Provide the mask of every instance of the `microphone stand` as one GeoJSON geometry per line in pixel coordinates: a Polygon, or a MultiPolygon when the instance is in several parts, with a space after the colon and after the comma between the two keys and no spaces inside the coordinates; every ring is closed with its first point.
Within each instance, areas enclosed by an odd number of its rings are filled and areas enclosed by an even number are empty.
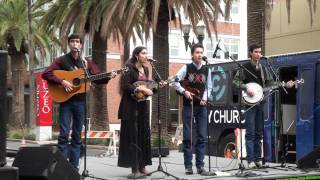
{"type": "MultiPolygon", "coordinates": [[[[280,102],[280,95],[278,90],[275,94],[275,118],[275,127],[274,131],[275,133],[274,138],[275,136],[275,141],[276,143],[278,139],[276,138],[278,137],[277,128],[279,126],[280,112],[279,114],[280,105],[279,100],[280,102]]],[[[276,72],[271,64],[270,65],[269,58],[265,57],[262,58],[265,59],[265,60],[268,66],[276,80],[276,84],[278,85],[280,81],[279,75],[276,72]]],[[[282,84],[281,82],[280,85],[282,89],[285,93],[286,94],[288,94],[288,92],[282,84]]],[[[275,152],[278,152],[279,148],[280,147],[275,146],[275,152]]],[[[265,157],[262,162],[263,165],[265,165],[265,157]]],[[[276,163],[278,160],[278,154],[276,157],[276,163]]],[[[282,164],[284,164],[283,161],[282,164]]]]}
{"type": "MultiPolygon", "coordinates": [[[[209,136],[210,129],[209,127],[210,123],[209,118],[208,103],[206,107],[207,111],[207,137],[208,145],[207,143],[208,158],[208,162],[209,166],[208,173],[207,172],[206,176],[215,176],[216,174],[215,172],[211,172],[211,163],[210,146],[210,134],[209,136]]],[[[203,56],[203,60],[205,61],[205,65],[207,72],[206,77],[207,75],[206,80],[207,78],[206,87],[207,91],[206,95],[207,97],[207,101],[209,101],[209,86],[208,81],[209,83],[208,79],[210,71],[209,73],[209,67],[210,63],[208,62],[207,57],[203,56]]],[[[219,48],[218,46],[216,49],[219,48]]]]}
{"type": "Polygon", "coordinates": [[[89,119],[90,119],[87,112],[87,85],[89,78],[90,80],[90,74],[87,65],[89,63],[85,63],[85,61],[82,56],[82,51],[78,49],[76,50],[79,54],[79,60],[80,60],[84,70],[84,74],[85,73],[83,77],[85,86],[84,87],[85,94],[84,107],[85,105],[84,112],[84,117],[85,115],[84,122],[85,131],[84,134],[85,134],[84,139],[84,146],[83,150],[84,160],[84,168],[82,174],[81,173],[82,179],[85,179],[87,177],[93,178],[95,179],[106,180],[106,179],[95,177],[89,174],[89,172],[87,169],[87,141],[88,123],[89,119]]]}
{"type": "MultiPolygon", "coordinates": [[[[279,122],[280,114],[278,109],[280,108],[280,104],[279,102],[280,96],[279,91],[276,91],[275,96],[275,103],[276,101],[275,112],[276,120],[274,132],[275,132],[275,141],[276,143],[278,139],[277,138],[278,134],[277,133],[277,127],[279,126],[279,122]]],[[[278,75],[269,61],[269,58],[265,57],[262,57],[266,62],[268,66],[276,80],[276,85],[280,84],[281,87],[286,94],[288,94],[287,90],[285,88],[282,84],[283,83],[279,83],[280,81],[279,75],[278,75]]],[[[286,165],[287,155],[287,145],[284,146],[286,146],[282,151],[282,161],[280,166],[274,166],[272,167],[265,165],[265,161],[262,161],[263,165],[266,167],[277,169],[277,167],[284,168],[289,168],[287,169],[293,168],[286,165]]],[[[293,122],[292,122],[289,127],[286,131],[287,141],[286,143],[288,143],[288,132],[293,122]]],[[[275,152],[278,152],[278,147],[276,147],[275,152]]]]}
{"type": "MultiPolygon", "coordinates": [[[[177,180],[181,178],[179,178],[163,170],[162,164],[161,147],[161,128],[160,111],[160,93],[158,92],[157,102],[158,104],[157,111],[158,111],[157,115],[158,121],[158,152],[159,162],[157,170],[151,172],[140,177],[145,177],[157,172],[161,172],[165,174],[166,176],[170,176],[177,180]]],[[[156,76],[155,78],[157,82],[158,86],[158,90],[159,92],[160,83],[162,79],[160,75],[152,62],[149,61],[152,67],[152,69],[156,76]]]]}
{"type": "MultiPolygon", "coordinates": [[[[242,141],[242,124],[241,122],[243,118],[244,113],[242,111],[243,107],[242,100],[242,91],[240,87],[240,82],[237,87],[239,91],[239,103],[238,108],[240,112],[239,114],[240,118],[239,124],[240,134],[240,162],[238,170],[239,170],[235,175],[239,177],[251,177],[256,176],[256,174],[251,172],[245,172],[244,173],[245,169],[243,162],[243,157],[242,150],[243,152],[242,141]]],[[[250,75],[256,79],[257,79],[257,76],[255,75],[240,63],[238,62],[233,58],[229,55],[228,54],[228,59],[230,59],[235,63],[236,63],[238,67],[240,81],[241,80],[243,79],[243,71],[245,71],[249,73],[250,75]]],[[[225,51],[220,48],[219,49],[225,53],[226,53],[225,51]]]]}
{"type": "MultiPolygon", "coordinates": [[[[274,138],[275,136],[275,142],[277,142],[277,138],[278,134],[277,132],[277,128],[279,125],[279,121],[278,121],[280,117],[279,116],[279,110],[280,106],[279,99],[279,91],[275,91],[275,121],[276,119],[274,133],[275,133],[274,138]]],[[[276,72],[273,67],[270,63],[268,58],[266,57],[262,57],[262,59],[265,59],[266,63],[271,71],[276,80],[276,84],[278,85],[280,81],[279,75],[276,72]]],[[[262,164],[264,167],[266,162],[265,157],[262,160],[262,164]]],[[[281,87],[286,94],[288,94],[287,90],[281,85],[281,87]]],[[[275,147],[275,152],[278,152],[278,147],[275,147]]],[[[276,160],[278,157],[279,156],[276,156],[276,160]]],[[[262,152],[265,153],[265,151],[262,152]]]]}
{"type": "MultiPolygon", "coordinates": [[[[262,57],[262,59],[265,59],[268,66],[275,77],[276,79],[276,81],[277,85],[280,81],[279,75],[276,73],[272,65],[270,64],[269,60],[270,59],[266,57],[262,57]]],[[[281,84],[281,86],[283,90],[287,95],[288,93],[284,86],[281,84]]]]}

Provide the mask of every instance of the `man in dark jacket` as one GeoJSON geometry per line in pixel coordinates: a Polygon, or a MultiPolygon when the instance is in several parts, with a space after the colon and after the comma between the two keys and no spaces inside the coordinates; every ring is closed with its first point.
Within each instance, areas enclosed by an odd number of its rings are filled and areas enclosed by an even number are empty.
{"type": "MultiPolygon", "coordinates": [[[[60,131],[58,139],[58,148],[69,161],[74,168],[79,169],[80,148],[82,143],[81,140],[81,132],[83,125],[85,116],[85,105],[86,93],[80,93],[76,94],[69,99],[61,103],[59,109],[59,125],[60,131]],[[69,142],[69,134],[71,129],[70,125],[72,124],[71,142],[69,142]]],[[[74,70],[87,68],[89,74],[92,75],[101,73],[101,71],[97,65],[91,60],[82,59],[81,56],[80,51],[82,47],[82,40],[79,34],[73,34],[68,37],[68,44],[70,52],[66,54],[55,59],[53,63],[46,69],[42,75],[42,78],[46,80],[50,83],[59,86],[59,85],[63,86],[66,92],[71,92],[74,88],[72,82],[59,78],[53,74],[56,69],[57,70],[73,71],[74,70]]],[[[109,77],[95,81],[93,83],[107,84],[111,78],[115,77],[115,73],[111,73],[109,77]]]]}

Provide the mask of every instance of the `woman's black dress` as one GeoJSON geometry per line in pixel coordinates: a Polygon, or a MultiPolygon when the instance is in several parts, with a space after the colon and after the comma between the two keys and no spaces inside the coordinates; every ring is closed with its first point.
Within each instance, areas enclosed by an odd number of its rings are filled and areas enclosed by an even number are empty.
{"type": "Polygon", "coordinates": [[[120,143],[118,161],[118,166],[123,167],[130,167],[135,170],[143,168],[147,165],[152,165],[151,156],[150,130],[149,119],[148,115],[149,113],[149,108],[146,101],[142,101],[138,102],[132,95],[135,88],[132,84],[139,80],[147,80],[148,74],[148,69],[144,66],[145,75],[141,75],[136,67],[130,64],[128,64],[129,72],[123,75],[121,82],[122,93],[122,97],[119,108],[118,114],[118,118],[121,119],[120,139],[120,143]]]}

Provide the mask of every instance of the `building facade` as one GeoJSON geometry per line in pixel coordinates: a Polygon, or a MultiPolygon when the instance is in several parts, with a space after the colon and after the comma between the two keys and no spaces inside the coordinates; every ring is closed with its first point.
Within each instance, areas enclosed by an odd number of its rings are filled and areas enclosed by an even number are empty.
{"type": "MultiPolygon", "coordinates": [[[[229,55],[236,60],[247,58],[247,43],[246,4],[247,0],[237,0],[232,3],[231,14],[229,21],[224,20],[224,17],[219,17],[217,24],[217,35],[216,37],[212,26],[210,28],[211,39],[207,33],[203,41],[204,49],[204,55],[208,57],[209,63],[232,62],[228,57],[229,55]],[[212,58],[214,51],[219,40],[220,42],[220,51],[218,51],[216,58],[212,58]]],[[[182,32],[180,28],[176,26],[177,23],[170,23],[169,26],[169,76],[174,75],[185,63],[191,63],[190,48],[186,51],[182,32]]],[[[119,91],[119,76],[109,82],[107,86],[107,96],[109,120],[111,126],[119,126],[120,122],[117,117],[118,109],[121,97],[119,91]]],[[[107,57],[107,67],[106,71],[116,70],[121,68],[124,62],[123,58],[124,52],[123,44],[119,44],[111,40],[108,40],[107,57]]],[[[181,99],[174,90],[170,90],[170,101],[169,126],[176,127],[181,121],[181,99]]],[[[46,59],[40,62],[35,69],[35,72],[40,73],[48,66],[51,64],[54,58],[61,55],[62,50],[52,50],[53,53],[49,55],[46,59]]],[[[130,43],[130,54],[135,46],[142,45],[146,46],[150,57],[152,57],[153,51],[152,43],[149,39],[142,42],[137,42],[136,44],[130,43]]],[[[92,41],[87,35],[84,40],[84,56],[92,56],[92,41]]],[[[58,104],[53,103],[53,126],[58,127],[58,104]]],[[[191,31],[189,41],[198,41],[196,35],[191,31]]],[[[32,124],[29,119],[29,115],[26,115],[26,122],[32,124]]],[[[29,112],[28,102],[26,102],[26,112],[29,112]]],[[[26,75],[26,87],[27,91],[28,78],[26,75]]],[[[28,93],[26,93],[26,101],[28,101],[28,93]]],[[[226,6],[221,2],[222,9],[226,6]]]]}
{"type": "Polygon", "coordinates": [[[273,5],[271,10],[270,29],[266,31],[266,55],[274,55],[316,50],[320,50],[320,17],[319,4],[312,4],[317,1],[309,1],[312,3],[310,7],[308,4],[308,1],[295,0],[291,0],[290,6],[290,10],[288,10],[286,1],[278,0],[272,0],[273,5]],[[313,7],[316,5],[318,7],[313,7]]]}

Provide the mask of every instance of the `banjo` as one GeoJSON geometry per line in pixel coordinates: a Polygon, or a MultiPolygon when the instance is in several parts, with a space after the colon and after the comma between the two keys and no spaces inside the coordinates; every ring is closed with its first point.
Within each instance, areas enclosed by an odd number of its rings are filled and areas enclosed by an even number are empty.
{"type": "MultiPolygon", "coordinates": [[[[286,83],[285,82],[281,82],[276,85],[264,88],[260,85],[258,83],[252,82],[251,83],[247,83],[246,85],[249,89],[249,87],[254,90],[254,94],[255,95],[251,96],[245,92],[247,91],[242,91],[242,99],[244,103],[248,105],[252,105],[257,103],[263,100],[264,96],[264,92],[270,91],[274,89],[278,88],[278,86],[285,86],[286,83]]],[[[302,79],[294,81],[294,84],[300,84],[304,83],[304,79],[302,79]]]]}

